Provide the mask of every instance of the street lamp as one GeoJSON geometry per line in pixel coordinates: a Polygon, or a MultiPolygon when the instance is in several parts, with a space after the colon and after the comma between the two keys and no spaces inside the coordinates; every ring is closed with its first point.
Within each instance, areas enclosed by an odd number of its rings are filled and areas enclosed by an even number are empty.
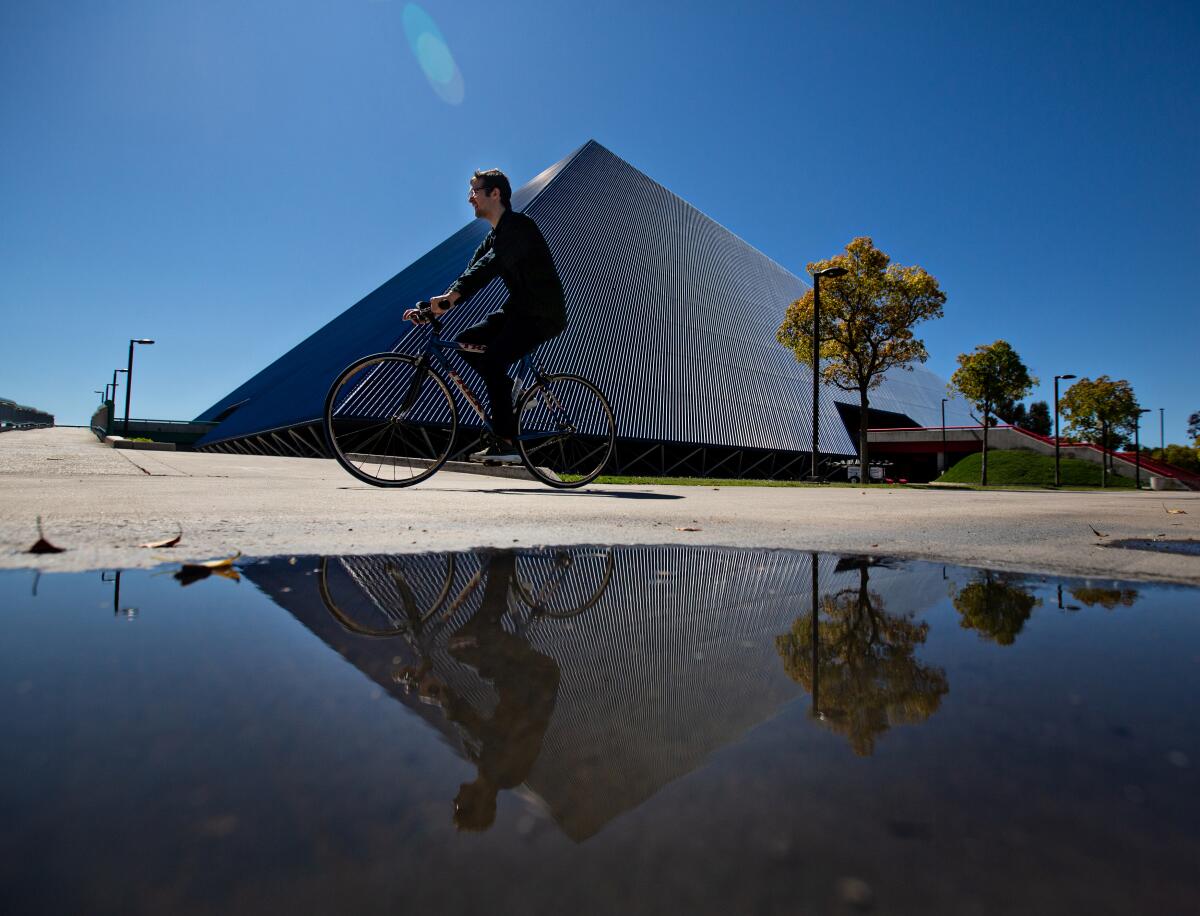
{"type": "Polygon", "coordinates": [[[1159,407],[1160,417],[1160,460],[1165,460],[1165,447],[1164,424],[1164,408],[1159,407]]]}
{"type": "Polygon", "coordinates": [[[811,611],[812,615],[811,632],[812,672],[813,674],[810,713],[814,719],[823,719],[819,706],[819,642],[820,638],[818,614],[819,602],[819,573],[818,554],[814,553],[810,555],[812,567],[811,611]]]}
{"type": "Polygon", "coordinates": [[[1139,435],[1140,419],[1141,415],[1152,412],[1146,408],[1142,408],[1137,410],[1134,417],[1135,423],[1135,488],[1141,490],[1140,475],[1141,466],[1140,455],[1140,439],[1139,435]]]}
{"type": "Polygon", "coordinates": [[[820,363],[820,302],[819,293],[821,277],[832,278],[842,277],[849,272],[845,267],[833,266],[812,273],[814,282],[813,349],[813,369],[812,456],[811,479],[815,481],[819,480],[818,471],[820,363]]]}
{"type": "Polygon", "coordinates": [[[132,386],[132,374],[134,350],[134,344],[152,345],[156,342],[151,339],[130,339],[128,359],[126,386],[126,393],[124,427],[124,436],[128,436],[128,428],[131,390],[132,386]]]}
{"type": "Polygon", "coordinates": [[[1058,384],[1060,380],[1068,380],[1077,378],[1074,374],[1054,375],[1054,409],[1055,451],[1055,476],[1054,483],[1055,487],[1061,486],[1060,473],[1060,446],[1059,423],[1059,392],[1058,384]]]}
{"type": "Polygon", "coordinates": [[[939,459],[939,473],[944,474],[946,467],[946,436],[945,405],[949,399],[941,398],[941,427],[942,449],[939,459]]]}

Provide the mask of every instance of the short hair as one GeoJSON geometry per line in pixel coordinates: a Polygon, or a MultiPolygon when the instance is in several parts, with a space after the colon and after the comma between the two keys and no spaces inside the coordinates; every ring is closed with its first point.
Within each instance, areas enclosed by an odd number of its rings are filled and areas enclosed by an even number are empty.
{"type": "Polygon", "coordinates": [[[476,170],[471,178],[480,180],[482,183],[481,187],[488,196],[493,189],[499,189],[502,205],[507,209],[511,209],[511,185],[506,175],[498,169],[476,170]]]}

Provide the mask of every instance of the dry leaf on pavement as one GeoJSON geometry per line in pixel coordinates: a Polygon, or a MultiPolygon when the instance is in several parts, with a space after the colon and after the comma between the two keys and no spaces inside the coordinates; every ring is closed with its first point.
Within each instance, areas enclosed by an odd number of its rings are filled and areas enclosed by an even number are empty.
{"type": "Polygon", "coordinates": [[[155,549],[164,548],[171,548],[178,545],[182,536],[182,526],[177,524],[179,531],[175,537],[156,541],[152,541],[140,544],[139,547],[155,549]]]}

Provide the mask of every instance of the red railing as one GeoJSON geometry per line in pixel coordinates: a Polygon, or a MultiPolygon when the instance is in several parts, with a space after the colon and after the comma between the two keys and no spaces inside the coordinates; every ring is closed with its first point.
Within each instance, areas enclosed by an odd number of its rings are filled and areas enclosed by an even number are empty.
{"type": "MultiPolygon", "coordinates": [[[[1193,490],[1200,490],[1200,476],[1186,470],[1158,460],[1150,458],[1143,454],[1140,463],[1141,468],[1146,474],[1176,479],[1193,490]]],[[[1018,426],[998,425],[989,428],[993,430],[1010,430],[1041,442],[1052,447],[1055,442],[1054,437],[1038,434],[1018,426]]],[[[873,428],[867,432],[923,432],[940,435],[944,427],[925,427],[873,428]]],[[[1087,449],[1103,454],[1106,450],[1093,443],[1060,440],[1060,448],[1087,449]]],[[[1114,451],[1109,449],[1108,454],[1134,465],[1138,463],[1135,453],[1114,451]]],[[[944,426],[945,431],[968,430],[981,430],[983,427],[977,426],[944,426]]]]}

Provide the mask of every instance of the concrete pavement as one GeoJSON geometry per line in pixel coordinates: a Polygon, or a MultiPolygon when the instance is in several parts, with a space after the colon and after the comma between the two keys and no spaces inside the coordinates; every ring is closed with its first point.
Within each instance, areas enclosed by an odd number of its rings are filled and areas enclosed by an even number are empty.
{"type": "Polygon", "coordinates": [[[1200,538],[1200,493],[907,490],[887,488],[812,488],[592,486],[579,491],[554,491],[535,482],[442,472],[425,484],[394,492],[358,484],[332,461],[117,450],[102,445],[87,430],[59,428],[0,434],[0,568],[31,567],[53,570],[142,567],[230,555],[385,553],[521,545],[679,543],[799,549],[933,559],[1000,569],[1200,584],[1200,557],[1107,548],[1102,545],[1121,538],[1200,538]],[[41,515],[47,538],[67,552],[34,556],[24,552],[37,539],[35,519],[41,515]],[[170,536],[183,529],[178,548],[151,550],[136,545],[170,536]]]}

